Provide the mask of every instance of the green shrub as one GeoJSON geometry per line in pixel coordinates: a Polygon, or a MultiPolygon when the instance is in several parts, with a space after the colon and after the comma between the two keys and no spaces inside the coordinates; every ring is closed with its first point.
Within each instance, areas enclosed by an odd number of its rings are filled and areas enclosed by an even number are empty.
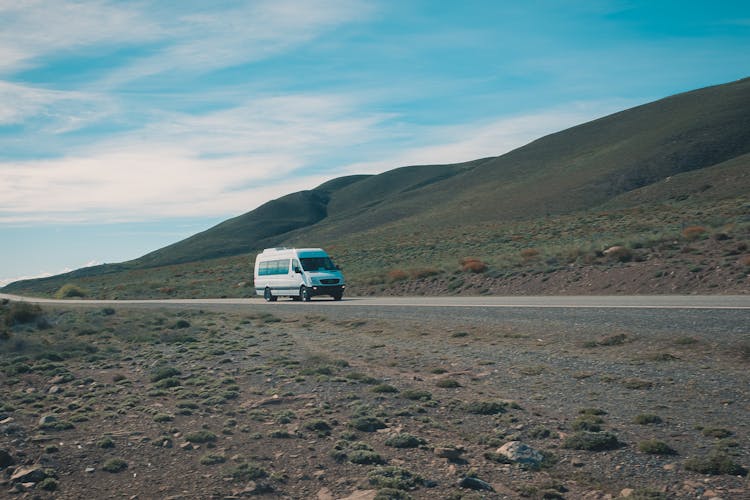
{"type": "Polygon", "coordinates": [[[442,388],[456,388],[461,387],[461,384],[457,381],[453,379],[448,378],[444,378],[442,379],[441,379],[436,382],[436,386],[442,388]]]}
{"type": "Polygon", "coordinates": [[[649,440],[640,442],[638,446],[639,450],[645,453],[659,455],[674,455],[678,452],[672,448],[664,442],[656,439],[649,440]]]}
{"type": "Polygon", "coordinates": [[[574,420],[571,426],[573,430],[578,431],[584,431],[597,432],[601,431],[601,424],[604,422],[602,418],[596,416],[590,415],[582,415],[574,420]]]}
{"type": "Polygon", "coordinates": [[[488,415],[493,415],[507,412],[508,403],[500,401],[474,401],[464,405],[464,409],[469,413],[473,414],[488,415]]]}
{"type": "Polygon", "coordinates": [[[226,458],[224,455],[214,454],[205,454],[200,459],[200,463],[203,465],[214,465],[226,462],[226,458]]]}
{"type": "Polygon", "coordinates": [[[30,323],[35,321],[41,317],[43,312],[41,308],[37,305],[24,302],[13,302],[6,311],[5,318],[5,322],[7,326],[11,326],[30,323]]]}
{"type": "Polygon", "coordinates": [[[658,424],[662,423],[661,417],[651,414],[638,414],[634,419],[634,423],[641,425],[658,424]]]}
{"type": "Polygon", "coordinates": [[[348,454],[349,461],[353,463],[361,465],[384,464],[385,462],[381,455],[374,451],[370,450],[354,450],[348,454]]]}
{"type": "Polygon", "coordinates": [[[257,464],[253,463],[243,463],[236,466],[228,468],[225,472],[236,481],[251,481],[267,477],[268,473],[261,467],[257,464]]]}
{"type": "Polygon", "coordinates": [[[564,448],[579,450],[594,451],[603,451],[616,449],[622,446],[622,444],[615,435],[608,432],[595,432],[579,431],[572,435],[567,437],[562,444],[564,448]]]}
{"type": "Polygon", "coordinates": [[[709,428],[705,428],[702,430],[702,434],[707,437],[713,437],[719,439],[724,439],[731,436],[733,434],[730,430],[722,428],[715,428],[711,427],[709,428]]]}
{"type": "Polygon", "coordinates": [[[607,412],[601,409],[597,408],[581,408],[578,413],[581,415],[585,415],[600,416],[605,415],[608,413],[607,412]]]}
{"type": "Polygon", "coordinates": [[[51,477],[47,477],[38,483],[36,487],[42,490],[49,491],[55,491],[58,487],[58,481],[51,477]]]}
{"type": "Polygon", "coordinates": [[[408,433],[401,433],[391,437],[385,441],[385,445],[397,448],[415,448],[421,445],[425,444],[425,440],[421,438],[415,436],[408,433]]]}
{"type": "Polygon", "coordinates": [[[428,401],[432,399],[432,395],[429,391],[419,390],[409,389],[411,390],[406,390],[400,393],[400,397],[410,400],[419,401],[428,401]]]}
{"type": "Polygon", "coordinates": [[[204,430],[199,431],[187,434],[185,438],[188,441],[192,443],[203,443],[214,442],[217,440],[217,436],[212,432],[204,430]]]}
{"type": "Polygon", "coordinates": [[[370,416],[361,416],[355,418],[351,420],[350,425],[354,428],[361,431],[366,432],[375,432],[376,430],[386,428],[385,422],[380,419],[376,417],[370,416]]]}
{"type": "Polygon", "coordinates": [[[110,436],[106,436],[102,438],[96,443],[97,447],[104,449],[108,449],[113,448],[115,447],[115,443],[110,436]]]}
{"type": "Polygon", "coordinates": [[[708,455],[709,456],[692,458],[685,461],[685,469],[703,474],[716,475],[728,474],[726,475],[739,475],[743,476],[747,475],[747,470],[732,460],[730,456],[718,450],[715,450],[708,455]]]}
{"type": "Polygon", "coordinates": [[[378,488],[390,488],[398,490],[410,490],[420,485],[424,484],[424,479],[420,476],[400,467],[394,466],[387,466],[385,467],[379,467],[369,472],[368,477],[370,484],[378,488]]]}
{"type": "Polygon", "coordinates": [[[387,384],[379,384],[373,387],[372,387],[371,391],[377,393],[396,393],[400,391],[395,387],[391,385],[387,384]]]}
{"type": "Polygon", "coordinates": [[[172,367],[163,366],[154,370],[150,378],[151,382],[157,382],[164,379],[181,375],[180,370],[172,367]]]}
{"type": "Polygon", "coordinates": [[[103,464],[102,469],[107,472],[113,473],[117,473],[122,471],[128,468],[128,465],[126,461],[118,458],[113,458],[108,460],[103,464]]]}
{"type": "Polygon", "coordinates": [[[87,292],[79,286],[72,284],[65,284],[59,289],[57,291],[54,296],[58,299],[73,298],[81,298],[86,296],[87,292]]]}
{"type": "Polygon", "coordinates": [[[304,428],[307,430],[317,432],[319,436],[326,435],[330,435],[332,428],[330,424],[324,420],[320,419],[314,419],[316,420],[309,421],[305,423],[304,428]]]}
{"type": "Polygon", "coordinates": [[[175,329],[183,329],[188,328],[192,325],[191,324],[190,322],[184,319],[180,319],[170,328],[175,329]]]}
{"type": "Polygon", "coordinates": [[[154,384],[155,388],[164,389],[175,387],[182,385],[179,379],[175,377],[167,377],[160,380],[154,384]]]}

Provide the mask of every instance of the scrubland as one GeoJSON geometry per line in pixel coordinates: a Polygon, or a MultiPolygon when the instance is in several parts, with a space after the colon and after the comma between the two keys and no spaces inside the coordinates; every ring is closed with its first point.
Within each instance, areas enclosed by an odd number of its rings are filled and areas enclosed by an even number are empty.
{"type": "Polygon", "coordinates": [[[254,496],[273,498],[444,498],[707,498],[742,498],[750,494],[747,476],[750,454],[747,425],[750,347],[740,310],[732,313],[730,328],[700,312],[619,313],[611,318],[597,312],[571,312],[566,316],[460,312],[420,314],[315,307],[315,303],[285,307],[259,303],[242,310],[165,309],[114,307],[52,308],[13,303],[2,304],[0,334],[0,492],[15,498],[218,498],[254,496]],[[526,459],[508,452],[515,441],[529,448],[526,459]]]}

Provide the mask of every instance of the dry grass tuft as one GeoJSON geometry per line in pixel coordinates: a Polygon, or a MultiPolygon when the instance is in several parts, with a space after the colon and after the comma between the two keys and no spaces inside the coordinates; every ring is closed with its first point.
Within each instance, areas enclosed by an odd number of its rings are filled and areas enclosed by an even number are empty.
{"type": "Polygon", "coordinates": [[[479,273],[485,272],[488,268],[487,264],[480,260],[475,258],[465,258],[461,259],[460,263],[462,271],[466,272],[479,273]]]}
{"type": "Polygon", "coordinates": [[[707,231],[706,227],[700,226],[688,226],[682,230],[682,235],[685,239],[690,241],[695,240],[703,236],[707,231]]]}

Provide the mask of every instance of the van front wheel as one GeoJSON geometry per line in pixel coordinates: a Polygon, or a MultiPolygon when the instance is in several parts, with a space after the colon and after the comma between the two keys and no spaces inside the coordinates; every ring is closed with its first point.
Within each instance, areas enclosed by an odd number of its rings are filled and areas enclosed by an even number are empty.
{"type": "Polygon", "coordinates": [[[299,295],[301,300],[305,301],[309,301],[311,300],[311,296],[309,291],[306,286],[305,287],[304,285],[300,287],[300,290],[299,295]]]}
{"type": "Polygon", "coordinates": [[[273,302],[277,300],[277,297],[273,296],[271,292],[270,288],[266,287],[264,291],[264,299],[268,302],[273,302]]]}

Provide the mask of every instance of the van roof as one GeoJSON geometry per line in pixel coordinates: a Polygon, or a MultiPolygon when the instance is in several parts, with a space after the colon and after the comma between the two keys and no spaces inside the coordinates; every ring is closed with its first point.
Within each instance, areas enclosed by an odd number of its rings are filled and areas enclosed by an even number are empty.
{"type": "Polygon", "coordinates": [[[262,251],[262,253],[298,253],[296,254],[305,253],[312,253],[327,254],[324,249],[318,248],[300,248],[278,247],[273,248],[267,248],[262,251]]]}

